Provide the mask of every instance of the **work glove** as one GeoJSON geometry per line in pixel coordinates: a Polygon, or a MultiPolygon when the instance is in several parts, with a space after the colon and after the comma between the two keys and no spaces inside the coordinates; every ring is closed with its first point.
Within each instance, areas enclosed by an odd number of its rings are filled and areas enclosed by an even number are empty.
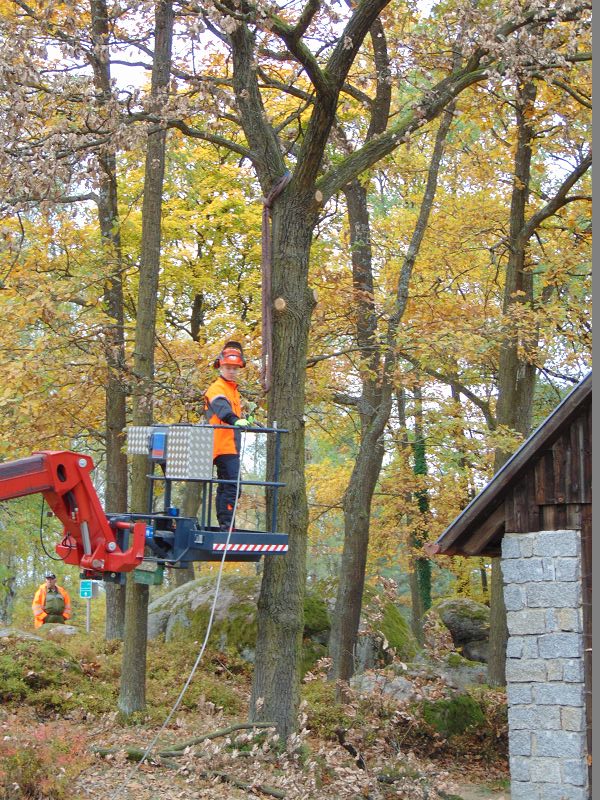
{"type": "Polygon", "coordinates": [[[255,412],[258,406],[256,402],[252,401],[246,401],[245,404],[245,408],[246,418],[251,426],[257,426],[258,424],[256,421],[255,412]]]}
{"type": "Polygon", "coordinates": [[[239,418],[241,419],[236,420],[234,424],[235,427],[247,427],[251,424],[250,423],[247,419],[239,418]]]}

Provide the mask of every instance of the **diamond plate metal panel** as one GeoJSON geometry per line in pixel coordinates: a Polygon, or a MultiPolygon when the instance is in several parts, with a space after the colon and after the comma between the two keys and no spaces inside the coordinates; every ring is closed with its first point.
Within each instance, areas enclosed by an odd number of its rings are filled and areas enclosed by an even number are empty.
{"type": "Polygon", "coordinates": [[[165,472],[165,478],[176,480],[209,480],[213,473],[213,428],[204,426],[172,426],[168,428],[167,451],[167,458],[165,472]]]}
{"type": "Polygon", "coordinates": [[[145,426],[131,426],[126,429],[127,437],[127,453],[130,455],[149,455],[149,438],[153,427],[145,426]]]}

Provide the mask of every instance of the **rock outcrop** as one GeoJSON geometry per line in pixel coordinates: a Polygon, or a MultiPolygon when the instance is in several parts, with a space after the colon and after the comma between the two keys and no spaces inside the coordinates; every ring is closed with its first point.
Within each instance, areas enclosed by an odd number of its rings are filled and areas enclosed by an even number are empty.
{"type": "Polygon", "coordinates": [[[455,647],[461,650],[464,657],[472,661],[487,662],[489,641],[489,626],[490,612],[487,606],[468,598],[457,598],[441,601],[434,609],[450,633],[455,647]]]}

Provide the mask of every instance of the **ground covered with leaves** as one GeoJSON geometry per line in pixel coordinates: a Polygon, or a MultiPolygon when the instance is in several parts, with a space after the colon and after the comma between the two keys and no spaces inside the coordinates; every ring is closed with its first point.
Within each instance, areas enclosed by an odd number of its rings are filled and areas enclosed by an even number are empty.
{"type": "Polygon", "coordinates": [[[246,720],[252,668],[237,656],[216,652],[207,654],[178,710],[165,728],[161,729],[196,657],[194,650],[151,642],[148,655],[147,712],[124,720],[117,710],[120,645],[78,637],[57,643],[9,636],[0,639],[0,796],[5,800],[82,800],[86,798],[153,800],[212,798],[268,798],[342,800],[357,798],[423,800],[507,798],[505,705],[501,693],[481,688],[473,694],[461,695],[457,704],[440,679],[424,676],[416,698],[400,705],[383,694],[347,694],[343,703],[336,700],[335,687],[326,681],[324,669],[312,671],[304,682],[297,736],[283,745],[271,729],[247,727],[246,720]],[[158,739],[143,764],[139,761],[159,733],[158,739]]]}

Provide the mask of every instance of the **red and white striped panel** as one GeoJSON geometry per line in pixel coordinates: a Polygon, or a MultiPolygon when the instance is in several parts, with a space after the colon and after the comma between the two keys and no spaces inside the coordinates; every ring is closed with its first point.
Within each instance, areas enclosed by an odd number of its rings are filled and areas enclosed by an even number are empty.
{"type": "MultiPolygon", "coordinates": [[[[226,547],[228,552],[272,552],[288,552],[288,544],[230,544],[226,547]]],[[[217,543],[213,545],[213,551],[225,551],[225,543],[217,543]]]]}

